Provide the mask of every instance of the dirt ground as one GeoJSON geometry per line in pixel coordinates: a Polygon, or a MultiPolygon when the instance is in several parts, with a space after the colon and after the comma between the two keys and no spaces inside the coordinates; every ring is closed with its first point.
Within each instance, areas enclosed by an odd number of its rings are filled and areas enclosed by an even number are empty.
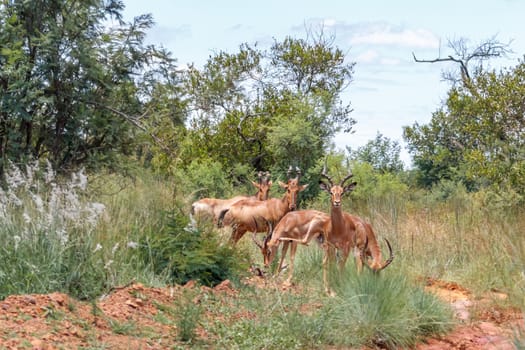
{"type": "MultiPolygon", "coordinates": [[[[210,293],[220,298],[221,293],[234,298],[237,292],[227,280],[214,288],[196,287],[192,282],[185,286],[161,288],[149,288],[137,283],[117,289],[93,303],[80,302],[60,293],[54,293],[46,295],[13,295],[0,302],[0,349],[31,349],[35,350],[70,349],[161,349],[172,348],[177,342],[177,330],[173,319],[169,319],[174,304],[183,294],[185,290],[193,290],[195,296],[194,302],[210,293]]],[[[458,325],[452,332],[441,338],[431,339],[417,346],[416,350],[459,349],[464,350],[487,349],[514,349],[512,338],[517,327],[523,327],[523,315],[520,311],[496,306],[507,297],[503,294],[494,292],[483,298],[475,299],[469,291],[456,284],[426,278],[426,288],[451,304],[455,310],[458,321],[458,325]]],[[[208,336],[204,329],[197,329],[197,336],[204,339],[208,336]]],[[[251,282],[257,282],[258,277],[254,276],[251,282]]],[[[253,315],[239,315],[239,317],[253,317],[253,315]]]]}

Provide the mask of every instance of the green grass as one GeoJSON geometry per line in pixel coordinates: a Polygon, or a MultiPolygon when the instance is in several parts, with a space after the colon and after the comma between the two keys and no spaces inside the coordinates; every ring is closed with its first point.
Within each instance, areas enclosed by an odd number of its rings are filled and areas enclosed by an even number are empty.
{"type": "Polygon", "coordinates": [[[361,345],[378,346],[391,348],[408,347],[412,346],[420,339],[431,335],[442,334],[452,328],[452,313],[449,307],[432,295],[413,285],[402,275],[393,271],[388,271],[379,276],[366,272],[358,276],[347,273],[339,279],[335,289],[337,296],[326,308],[326,312],[330,315],[332,323],[338,326],[327,333],[327,341],[339,345],[361,345]],[[352,330],[350,338],[343,330],[352,330]]]}
{"type": "MultiPolygon", "coordinates": [[[[386,201],[374,206],[379,201],[368,201],[366,207],[346,201],[344,208],[370,220],[384,250],[384,236],[393,243],[395,261],[377,277],[366,271],[358,277],[351,257],[344,272],[330,271],[331,284],[338,296],[329,299],[323,292],[321,263],[323,254],[316,244],[298,247],[293,281],[299,286],[300,294],[243,286],[240,282],[249,262],[261,266],[262,257],[247,235],[232,251],[223,241],[224,235],[209,226],[200,228],[199,235],[184,231],[189,207],[188,194],[176,192],[168,181],[143,171],[132,183],[113,175],[101,175],[91,184],[88,193],[78,195],[79,208],[94,202],[103,203],[107,208],[94,227],[82,216],[75,222],[56,221],[53,225],[44,225],[47,216],[39,215],[32,197],[19,188],[17,194],[25,205],[10,205],[0,228],[0,262],[0,300],[11,294],[65,292],[77,298],[93,300],[113,287],[136,281],[148,286],[163,286],[177,278],[186,281],[202,273],[203,281],[230,278],[239,289],[239,297],[223,303],[211,297],[196,305],[186,298],[169,309],[159,310],[159,321],[176,325],[179,340],[197,345],[196,327],[205,327],[218,348],[313,349],[328,347],[356,347],[365,346],[395,348],[410,347],[423,338],[446,332],[453,326],[452,314],[449,308],[434,296],[425,292],[417,281],[425,277],[439,278],[458,283],[479,295],[494,289],[508,294],[508,305],[525,308],[525,241],[521,238],[525,229],[525,220],[520,211],[492,210],[478,203],[474,196],[450,203],[428,201],[423,202],[386,201]],[[221,316],[221,323],[205,320],[204,311],[221,316]],[[29,224],[24,219],[24,212],[33,218],[29,224]],[[64,241],[64,229],[68,239],[64,241]]],[[[269,277],[270,286],[283,280],[288,275],[286,269],[279,278],[269,277]]],[[[132,325],[115,324],[125,334],[132,330],[132,325]]],[[[64,206],[52,213],[55,218],[65,217],[64,206]]],[[[523,337],[520,332],[516,338],[517,348],[523,348],[523,337]]],[[[41,198],[51,198],[42,186],[41,198]]],[[[56,315],[50,310],[50,319],[56,315]]]]}

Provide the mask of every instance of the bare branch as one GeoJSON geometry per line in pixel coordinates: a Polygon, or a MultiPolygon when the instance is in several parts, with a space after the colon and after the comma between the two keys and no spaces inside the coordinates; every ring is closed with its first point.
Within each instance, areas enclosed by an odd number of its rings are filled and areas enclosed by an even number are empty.
{"type": "MultiPolygon", "coordinates": [[[[513,52],[510,48],[511,40],[507,43],[502,43],[494,37],[484,41],[476,47],[472,48],[469,47],[467,39],[463,38],[452,40],[448,40],[448,47],[454,51],[454,55],[448,55],[448,57],[443,57],[439,54],[438,58],[426,60],[417,58],[414,52],[412,54],[415,62],[422,63],[453,62],[460,65],[460,72],[461,80],[465,86],[470,87],[471,85],[471,76],[469,70],[469,64],[473,61],[477,61],[480,68],[483,61],[484,61],[494,58],[506,57],[513,52]]],[[[454,83],[458,81],[453,74],[447,73],[443,73],[443,78],[454,82],[454,83]]]]}

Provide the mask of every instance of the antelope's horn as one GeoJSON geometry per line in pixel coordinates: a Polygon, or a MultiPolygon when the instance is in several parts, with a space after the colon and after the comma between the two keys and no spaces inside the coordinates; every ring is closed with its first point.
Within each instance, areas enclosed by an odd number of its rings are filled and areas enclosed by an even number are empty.
{"type": "Polygon", "coordinates": [[[345,182],[351,178],[353,177],[353,175],[351,171],[350,171],[348,175],[342,180],[340,186],[343,187],[345,182]]]}
{"type": "Polygon", "coordinates": [[[323,177],[327,179],[330,185],[330,187],[333,187],[333,182],[331,177],[327,174],[326,173],[326,163],[323,168],[323,170],[321,174],[321,177],[323,177]]]}
{"type": "Polygon", "coordinates": [[[289,170],[288,168],[287,175],[288,179],[290,179],[292,174],[293,170],[292,166],[290,164],[289,170]]]}
{"type": "Polygon", "coordinates": [[[326,178],[329,182],[330,187],[333,187],[333,181],[331,177],[327,174],[327,157],[325,157],[325,161],[323,167],[322,174],[321,172],[321,177],[322,177],[326,178]]]}
{"type": "Polygon", "coordinates": [[[387,244],[389,250],[389,254],[390,256],[381,267],[378,271],[380,271],[384,269],[391,264],[394,258],[394,257],[392,249],[390,242],[385,238],[385,240],[387,244]]]}

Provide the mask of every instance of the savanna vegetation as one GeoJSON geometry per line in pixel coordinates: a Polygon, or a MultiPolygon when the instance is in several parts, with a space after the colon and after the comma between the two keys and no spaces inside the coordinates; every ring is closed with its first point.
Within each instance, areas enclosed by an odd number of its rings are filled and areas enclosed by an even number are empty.
{"type": "MultiPolygon", "coordinates": [[[[154,23],[150,15],[142,15],[129,23],[124,21],[122,0],[66,0],[0,1],[0,242],[0,299],[12,294],[62,292],[83,300],[93,300],[117,286],[136,281],[154,287],[194,280],[211,287],[228,278],[241,290],[237,305],[258,317],[205,325],[224,348],[312,348],[354,346],[410,347],[425,337],[446,332],[454,323],[450,308],[422,288],[427,277],[457,282],[480,295],[491,290],[505,292],[509,306],[525,308],[525,222],[523,209],[525,189],[525,61],[501,70],[487,70],[467,56],[457,57],[462,64],[459,78],[452,83],[445,102],[435,110],[429,123],[406,126],[403,132],[415,164],[408,170],[400,160],[400,145],[380,134],[358,150],[335,151],[331,138],[339,131],[352,132],[351,105],[340,97],[355,73],[352,58],[323,33],[308,32],[305,38],[288,37],[266,48],[241,43],[237,52],[217,52],[201,67],[179,68],[175,54],[145,43],[145,36],[154,23]],[[247,236],[235,246],[228,244],[228,235],[206,222],[189,227],[190,203],[201,197],[225,198],[254,192],[251,182],[259,171],[270,171],[273,181],[285,181],[288,166],[301,168],[307,189],[299,195],[301,207],[329,212],[330,200],[317,186],[324,164],[335,179],[341,179],[351,170],[358,185],[343,201],[344,210],[368,219],[379,238],[388,238],[394,247],[395,261],[378,276],[368,273],[357,275],[352,260],[343,271],[331,271],[331,282],[337,294],[333,299],[323,294],[321,271],[322,252],[315,246],[299,247],[294,281],[304,293],[293,294],[275,289],[262,290],[242,285],[251,265],[261,265],[261,254],[247,236]],[[301,305],[321,304],[311,312],[301,312],[301,305]]],[[[193,333],[202,308],[221,308],[212,301],[196,306],[189,298],[174,306],[181,313],[181,345],[198,342],[193,333]]],[[[273,186],[270,197],[283,196],[278,186],[273,186]]],[[[492,45],[496,53],[505,54],[505,46],[492,45]]],[[[232,315],[233,309],[216,310],[224,315],[232,315]]]]}

